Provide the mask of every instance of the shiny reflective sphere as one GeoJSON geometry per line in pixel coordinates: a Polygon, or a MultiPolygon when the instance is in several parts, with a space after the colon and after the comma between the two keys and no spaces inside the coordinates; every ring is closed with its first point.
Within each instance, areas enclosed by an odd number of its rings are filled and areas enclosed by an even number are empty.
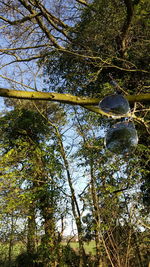
{"type": "Polygon", "coordinates": [[[137,132],[135,128],[133,123],[129,122],[126,122],[122,123],[118,123],[114,125],[111,129],[109,129],[106,135],[105,142],[107,149],[114,153],[119,154],[124,154],[130,152],[138,143],[138,137],[137,132]]]}
{"type": "Polygon", "coordinates": [[[99,106],[104,112],[109,113],[115,115],[122,115],[126,114],[130,111],[130,107],[128,101],[121,95],[116,95],[118,94],[114,95],[106,96],[99,104],[99,106]]]}

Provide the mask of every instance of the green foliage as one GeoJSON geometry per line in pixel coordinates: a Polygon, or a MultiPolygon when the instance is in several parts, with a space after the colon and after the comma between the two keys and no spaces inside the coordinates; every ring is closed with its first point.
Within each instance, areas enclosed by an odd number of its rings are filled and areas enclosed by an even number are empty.
{"type": "Polygon", "coordinates": [[[143,199],[144,207],[144,212],[143,217],[145,213],[149,214],[150,208],[150,169],[150,147],[149,149],[150,136],[146,134],[143,130],[138,128],[138,129],[140,136],[140,143],[142,143],[138,146],[138,150],[137,152],[139,159],[140,168],[141,176],[141,195],[143,199]]]}
{"type": "MultiPolygon", "coordinates": [[[[48,59],[45,71],[48,78],[49,87],[60,92],[70,92],[77,95],[96,96],[103,96],[114,93],[116,89],[110,85],[110,72],[118,83],[123,93],[130,94],[136,94],[149,92],[149,58],[150,52],[149,41],[150,37],[149,24],[149,18],[150,2],[146,0],[140,1],[103,1],[93,0],[89,8],[83,9],[80,20],[72,29],[70,35],[73,39],[72,43],[68,45],[68,53],[53,53],[48,59]]],[[[82,111],[77,114],[78,118],[76,127],[81,139],[77,152],[74,156],[77,161],[78,158],[78,166],[85,168],[84,177],[90,177],[88,189],[81,197],[86,208],[90,210],[91,220],[85,225],[85,234],[88,233],[89,238],[93,237],[93,232],[104,235],[109,229],[113,229],[121,223],[127,226],[126,244],[119,246],[119,242],[116,237],[112,235],[112,239],[117,245],[120,250],[120,257],[126,257],[122,250],[127,250],[127,244],[130,233],[129,229],[137,214],[141,220],[148,218],[146,214],[149,209],[149,157],[150,153],[149,149],[148,124],[145,128],[144,123],[136,125],[139,138],[139,144],[135,150],[130,152],[129,156],[114,156],[104,149],[103,142],[101,135],[101,130],[106,130],[107,126],[111,125],[112,121],[105,119],[96,119],[90,114],[82,111]],[[130,218],[130,206],[139,206],[139,209],[134,211],[133,219],[130,218]]],[[[149,115],[147,111],[150,106],[143,103],[141,105],[135,105],[135,114],[149,121],[149,115]]],[[[138,254],[134,246],[134,254],[138,254]]],[[[131,111],[134,109],[131,104],[131,111]]],[[[122,142],[119,147],[122,149],[122,142]]],[[[116,261],[114,266],[117,266],[116,261]]]]}
{"type": "Polygon", "coordinates": [[[29,266],[33,267],[35,266],[39,267],[43,267],[42,261],[41,263],[38,259],[38,254],[33,255],[33,254],[30,255],[29,253],[25,252],[19,255],[18,256],[16,259],[16,265],[19,267],[28,267],[26,266],[31,267],[29,266]]]}
{"type": "Polygon", "coordinates": [[[66,245],[68,246],[64,246],[62,250],[62,255],[61,262],[62,260],[62,265],[59,265],[63,267],[66,263],[66,266],[74,267],[78,267],[79,265],[79,257],[78,255],[73,248],[70,247],[70,245],[66,245]]]}
{"type": "Polygon", "coordinates": [[[0,121],[2,134],[4,135],[4,139],[3,140],[8,143],[13,147],[13,145],[21,145],[21,141],[23,142],[23,146],[27,144],[28,144],[30,138],[33,142],[38,142],[48,135],[49,128],[46,119],[37,111],[29,110],[22,108],[24,109],[15,109],[3,116],[0,121]]]}
{"type": "MultiPolygon", "coordinates": [[[[0,128],[1,134],[0,140],[1,150],[0,160],[1,164],[1,179],[0,183],[1,189],[1,205],[3,208],[3,216],[4,224],[6,221],[6,217],[7,213],[10,218],[10,229],[6,231],[10,241],[9,248],[10,252],[9,261],[12,261],[12,255],[13,241],[15,237],[15,230],[19,221],[24,220],[23,225],[23,234],[26,235],[27,241],[27,250],[25,254],[21,254],[17,259],[19,266],[30,266],[34,265],[34,262],[39,260],[46,263],[48,261],[53,262],[58,257],[56,252],[59,242],[56,231],[56,220],[60,218],[63,207],[59,205],[62,198],[61,196],[60,187],[64,183],[63,176],[63,167],[60,161],[60,156],[55,137],[52,125],[48,120],[55,112],[50,109],[45,111],[43,107],[39,103],[38,110],[34,111],[35,105],[29,107],[24,105],[19,107],[16,105],[13,110],[9,111],[0,118],[1,130],[0,128]],[[35,239],[36,237],[36,228],[38,225],[35,220],[38,216],[38,221],[42,220],[43,224],[42,228],[45,234],[41,244],[43,247],[41,255],[37,260],[35,239]],[[50,250],[54,252],[51,258],[50,256],[49,258],[50,250]],[[11,223],[11,214],[13,214],[13,223],[11,223]]],[[[64,123],[63,115],[60,109],[59,116],[55,116],[56,126],[61,116],[62,118],[62,123],[60,126],[64,123]]]]}
{"type": "MultiPolygon", "coordinates": [[[[95,245],[99,250],[99,255],[96,248],[96,258],[100,255],[101,259],[105,261],[108,256],[102,242],[102,238],[109,252],[109,254],[115,266],[117,266],[116,257],[117,253],[122,266],[127,261],[133,262],[133,266],[138,264],[140,257],[142,257],[141,261],[144,262],[144,253],[149,253],[148,252],[148,246],[145,246],[145,252],[143,250],[142,232],[139,231],[139,227],[137,220],[148,220],[148,216],[144,212],[144,207],[142,201],[142,195],[140,191],[141,181],[141,177],[143,180],[146,173],[145,167],[149,161],[144,163],[142,159],[143,156],[148,159],[149,148],[139,144],[136,150],[132,151],[126,156],[117,156],[105,150],[102,144],[103,142],[101,135],[103,135],[103,130],[111,125],[112,121],[105,120],[98,118],[94,115],[88,114],[82,114],[78,113],[77,124],[76,123],[77,130],[81,137],[79,148],[75,156],[78,160],[78,166],[81,166],[85,168],[84,177],[88,177],[88,185],[81,197],[87,214],[82,218],[85,237],[86,240],[97,240],[97,236],[100,235],[100,243],[95,245]],[[130,248],[132,252],[126,259],[126,251],[130,248]],[[138,236],[136,241],[134,234],[138,236]],[[130,245],[128,242],[130,235],[130,245]],[[139,253],[137,247],[137,246],[139,246],[139,253]],[[137,255],[136,259],[133,257],[137,255]]],[[[144,130],[141,126],[141,133],[144,134],[144,130]]],[[[146,142],[149,143],[148,136],[146,142]]],[[[106,266],[110,263],[108,260],[106,266]]]]}
{"type": "MultiPolygon", "coordinates": [[[[10,265],[9,261],[8,260],[8,253],[9,247],[8,240],[5,242],[0,242],[0,266],[3,267],[9,267],[10,265]]],[[[15,242],[13,247],[13,251],[12,256],[11,265],[12,267],[16,267],[16,258],[17,258],[19,254],[24,253],[25,247],[25,245],[21,242],[15,242]]]]}
{"type": "Polygon", "coordinates": [[[149,29],[148,25],[149,19],[149,11],[150,5],[148,1],[140,1],[137,3],[133,3],[133,13],[127,30],[125,30],[128,20],[129,16],[126,6],[124,2],[116,1],[109,1],[104,0],[100,1],[96,0],[92,2],[91,7],[83,10],[80,20],[72,30],[70,34],[73,39],[72,43],[67,48],[73,52],[71,53],[52,53],[48,60],[47,66],[45,66],[45,73],[49,75],[48,82],[50,88],[62,92],[70,92],[77,95],[86,95],[91,96],[106,95],[107,91],[109,93],[115,90],[110,85],[108,89],[109,73],[111,72],[121,86],[127,92],[133,94],[139,91],[148,92],[147,84],[149,83],[149,56],[150,52],[149,47],[149,29]]]}
{"type": "MultiPolygon", "coordinates": [[[[40,102],[23,101],[21,104],[15,101],[7,101],[7,105],[12,108],[0,117],[0,178],[1,200],[0,206],[2,213],[0,217],[2,230],[0,234],[3,241],[8,239],[7,254],[5,248],[0,249],[7,258],[2,258],[2,262],[7,262],[9,253],[9,261],[14,262],[11,251],[14,246],[13,241],[17,238],[26,237],[28,250],[18,256],[16,264],[20,266],[38,265],[54,266],[57,261],[62,266],[79,266],[79,255],[74,245],[61,248],[61,237],[57,231],[57,221],[66,215],[72,213],[62,204],[70,203],[73,196],[64,195],[65,188],[64,169],[62,157],[53,124],[59,129],[64,128],[65,120],[63,111],[56,105],[51,105],[40,102]],[[40,234],[41,242],[39,246],[35,246],[36,230],[37,225],[40,234]],[[23,230],[17,229],[17,220],[23,224],[23,230]],[[38,218],[40,225],[34,220],[38,218]]],[[[130,266],[142,266],[141,262],[146,266],[149,259],[144,259],[149,251],[147,243],[149,239],[146,230],[140,231],[138,220],[147,220],[149,208],[149,190],[150,186],[149,177],[149,138],[143,124],[137,125],[139,136],[139,144],[136,151],[131,151],[129,156],[115,156],[105,150],[102,136],[112,121],[93,114],[74,109],[76,114],[73,122],[76,132],[79,136],[79,141],[70,158],[68,153],[69,162],[75,161],[78,173],[81,166],[85,183],[84,191],[79,195],[84,210],[89,212],[84,216],[80,230],[80,234],[84,234],[85,240],[92,240],[96,247],[94,261],[103,260],[106,266],[110,266],[110,258],[115,266],[124,266],[126,262],[130,266]]],[[[110,84],[110,72],[126,93],[136,94],[149,92],[149,29],[149,12],[150,4],[148,0],[138,1],[131,1],[133,13],[129,11],[124,1],[93,0],[88,8],[84,8],[80,19],[76,25],[67,30],[72,42],[66,46],[67,53],[57,50],[51,52],[44,62],[45,73],[48,77],[49,88],[54,91],[65,92],[70,92],[75,95],[102,96],[112,93],[116,90],[110,84]]],[[[149,120],[146,105],[140,104],[137,108],[139,116],[149,120]]],[[[93,262],[87,257],[91,266],[93,262]]],[[[75,138],[71,132],[71,139],[75,138]]]]}

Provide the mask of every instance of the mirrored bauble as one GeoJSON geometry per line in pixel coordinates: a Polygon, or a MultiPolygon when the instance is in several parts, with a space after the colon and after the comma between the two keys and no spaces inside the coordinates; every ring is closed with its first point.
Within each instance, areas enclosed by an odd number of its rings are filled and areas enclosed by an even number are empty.
{"type": "Polygon", "coordinates": [[[99,106],[104,112],[109,113],[115,115],[122,115],[126,114],[130,111],[130,107],[128,102],[123,96],[118,94],[117,96],[117,94],[115,95],[106,96],[99,104],[99,106]]]}
{"type": "Polygon", "coordinates": [[[118,123],[113,126],[113,127],[109,129],[106,135],[105,142],[107,149],[114,153],[119,154],[124,154],[130,152],[138,143],[138,137],[137,132],[132,122],[121,122],[123,123],[118,123]]]}

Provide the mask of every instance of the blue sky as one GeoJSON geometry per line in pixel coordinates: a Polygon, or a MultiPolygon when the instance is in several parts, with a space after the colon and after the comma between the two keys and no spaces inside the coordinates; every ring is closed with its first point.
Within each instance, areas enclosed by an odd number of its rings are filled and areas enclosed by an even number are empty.
{"type": "Polygon", "coordinates": [[[0,99],[0,111],[4,109],[5,105],[4,104],[3,98],[1,96],[0,99]]]}

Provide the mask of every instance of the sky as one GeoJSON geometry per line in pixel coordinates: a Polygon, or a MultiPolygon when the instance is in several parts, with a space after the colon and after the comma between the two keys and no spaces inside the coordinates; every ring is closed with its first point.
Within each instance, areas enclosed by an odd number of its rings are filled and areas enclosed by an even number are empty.
{"type": "Polygon", "coordinates": [[[5,107],[4,102],[2,97],[0,97],[0,113],[5,107]]]}

